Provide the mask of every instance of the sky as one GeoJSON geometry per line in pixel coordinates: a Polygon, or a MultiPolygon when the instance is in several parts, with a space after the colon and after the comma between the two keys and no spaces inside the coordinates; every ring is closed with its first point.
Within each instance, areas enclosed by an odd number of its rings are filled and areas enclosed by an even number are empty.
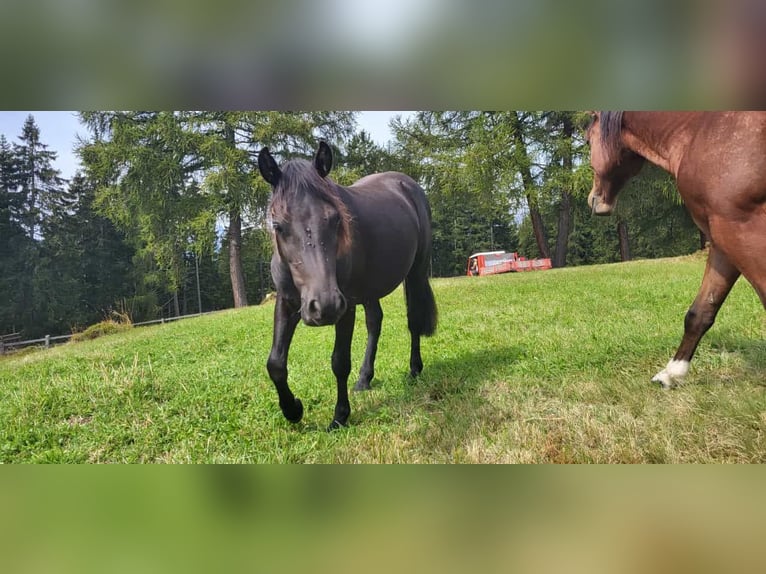
{"type": "MultiPolygon", "coordinates": [[[[85,138],[88,134],[87,129],[79,123],[76,111],[0,111],[0,135],[4,135],[9,143],[18,143],[23,124],[29,114],[32,114],[40,130],[41,141],[48,146],[49,150],[56,152],[58,156],[53,166],[60,171],[63,178],[70,179],[79,167],[79,161],[74,152],[78,136],[85,138]]],[[[398,114],[406,116],[412,112],[394,111],[362,111],[357,117],[358,128],[367,131],[375,142],[384,146],[392,136],[387,123],[398,114]]]]}
{"type": "Polygon", "coordinates": [[[80,124],[75,112],[69,111],[0,111],[0,135],[4,135],[8,143],[19,143],[22,127],[27,117],[32,114],[39,129],[41,141],[48,146],[48,149],[57,153],[57,158],[53,166],[60,170],[62,177],[70,179],[79,167],[79,161],[74,152],[77,134],[84,137],[88,134],[87,130],[80,124]]]}

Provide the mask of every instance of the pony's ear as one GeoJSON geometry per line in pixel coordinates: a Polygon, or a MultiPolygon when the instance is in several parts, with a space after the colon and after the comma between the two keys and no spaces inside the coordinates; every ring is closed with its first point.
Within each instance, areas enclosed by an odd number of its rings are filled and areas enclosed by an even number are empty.
{"type": "Polygon", "coordinates": [[[258,160],[258,164],[259,170],[264,179],[273,186],[276,186],[281,176],[281,171],[276,162],[270,153],[267,147],[263,147],[259,153],[258,160]]]}
{"type": "Polygon", "coordinates": [[[329,145],[325,141],[320,141],[319,146],[314,159],[314,164],[319,174],[322,178],[326,177],[329,173],[332,167],[332,151],[329,145]]]}

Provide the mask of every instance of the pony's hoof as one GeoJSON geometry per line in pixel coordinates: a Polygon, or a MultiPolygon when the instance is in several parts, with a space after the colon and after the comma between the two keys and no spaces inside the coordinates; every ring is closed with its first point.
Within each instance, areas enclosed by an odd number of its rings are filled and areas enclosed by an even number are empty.
{"type": "Polygon", "coordinates": [[[344,423],[342,423],[334,419],[327,428],[327,432],[331,432],[342,428],[346,428],[348,426],[344,423]]]}
{"type": "Polygon", "coordinates": [[[288,409],[282,409],[284,417],[291,423],[299,423],[303,416],[303,406],[301,402],[298,398],[295,398],[293,408],[288,411],[288,409]]]}
{"type": "Polygon", "coordinates": [[[369,381],[365,381],[359,380],[355,385],[353,388],[353,391],[367,391],[371,390],[371,385],[369,381]]]}

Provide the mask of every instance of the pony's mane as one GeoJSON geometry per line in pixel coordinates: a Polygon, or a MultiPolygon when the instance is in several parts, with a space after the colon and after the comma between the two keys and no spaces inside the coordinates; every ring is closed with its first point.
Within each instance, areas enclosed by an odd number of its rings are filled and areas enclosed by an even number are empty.
{"type": "Polygon", "coordinates": [[[336,190],[337,184],[330,179],[321,177],[312,163],[304,159],[294,159],[285,163],[281,168],[281,175],[278,183],[273,192],[270,204],[270,213],[290,213],[289,205],[300,192],[307,193],[315,198],[330,204],[337,210],[341,221],[338,243],[339,252],[344,253],[349,249],[351,238],[351,215],[346,205],[339,196],[336,190]]]}
{"type": "Polygon", "coordinates": [[[620,150],[623,146],[621,139],[621,134],[623,115],[624,111],[602,111],[599,116],[600,118],[600,134],[601,144],[604,146],[606,154],[609,158],[618,159],[620,150]]]}

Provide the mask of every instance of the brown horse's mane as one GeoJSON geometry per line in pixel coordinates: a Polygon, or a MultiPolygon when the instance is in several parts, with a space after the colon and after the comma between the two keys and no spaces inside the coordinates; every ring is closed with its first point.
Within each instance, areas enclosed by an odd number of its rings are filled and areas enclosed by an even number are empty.
{"type": "Polygon", "coordinates": [[[620,151],[623,146],[621,139],[621,134],[623,115],[624,111],[603,111],[599,113],[600,123],[600,135],[601,143],[604,147],[607,157],[618,161],[620,151]]]}
{"type": "Polygon", "coordinates": [[[339,253],[346,253],[350,247],[351,237],[351,221],[352,217],[347,207],[338,194],[336,189],[338,185],[328,177],[322,178],[312,163],[303,159],[294,159],[285,163],[282,167],[279,181],[273,192],[270,207],[270,213],[290,213],[289,205],[300,192],[307,193],[319,200],[329,203],[337,210],[341,221],[338,239],[338,247],[339,253]]]}

